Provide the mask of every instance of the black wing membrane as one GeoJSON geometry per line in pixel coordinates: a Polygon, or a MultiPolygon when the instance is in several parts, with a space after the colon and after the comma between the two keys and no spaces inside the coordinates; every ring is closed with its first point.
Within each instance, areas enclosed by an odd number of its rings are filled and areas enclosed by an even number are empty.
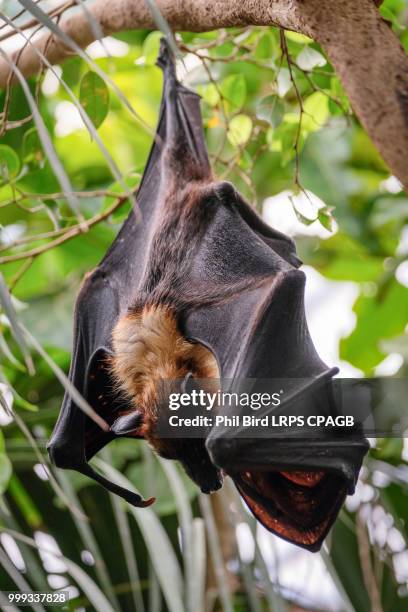
{"type": "MultiPolygon", "coordinates": [[[[337,516],[347,494],[353,493],[363,458],[369,446],[358,430],[320,429],[313,437],[308,429],[279,428],[279,433],[251,438],[245,433],[245,428],[215,427],[208,437],[207,447],[214,463],[231,476],[244,500],[257,519],[269,530],[289,541],[312,551],[318,550],[337,516]]],[[[276,389],[285,389],[284,400],[278,409],[273,409],[276,415],[318,415],[335,416],[339,413],[333,396],[331,379],[337,372],[336,368],[328,368],[318,356],[309,334],[303,304],[305,278],[302,272],[281,263],[281,268],[271,283],[242,294],[239,300],[229,302],[223,309],[215,308],[204,318],[200,312],[191,315],[199,320],[200,330],[197,336],[217,355],[223,375],[224,389],[236,392],[242,380],[276,381],[276,389]]],[[[222,409],[220,413],[239,415],[244,411],[233,405],[222,409]]]]}
{"type": "MultiPolygon", "coordinates": [[[[146,266],[155,214],[160,202],[160,191],[163,187],[162,159],[167,140],[176,138],[201,166],[204,174],[211,172],[205,146],[199,104],[199,96],[180,85],[175,78],[174,66],[167,46],[163,43],[158,63],[164,71],[163,93],[156,135],[137,195],[137,210],[132,210],[115,240],[98,267],[85,279],[76,301],[73,348],[69,379],[88,402],[111,426],[114,422],[117,412],[126,410],[126,400],[116,392],[109,371],[109,362],[111,355],[111,336],[112,330],[119,317],[125,313],[137,294],[137,290],[146,266]]],[[[106,480],[87,463],[94,454],[117,436],[112,431],[105,432],[80,410],[67,392],[58,419],[48,446],[51,459],[58,467],[77,470],[87,475],[136,506],[147,505],[140,497],[106,480]]]]}
{"type": "MultiPolygon", "coordinates": [[[[228,228],[237,226],[233,208],[225,213],[224,226],[217,229],[224,237],[223,249],[231,254],[237,274],[244,269],[246,274],[256,276],[262,266],[272,268],[270,276],[258,287],[252,287],[225,303],[189,313],[186,324],[186,333],[212,350],[218,359],[224,391],[237,391],[241,382],[249,379],[279,381],[285,391],[286,398],[278,414],[300,414],[337,415],[337,408],[331,391],[331,378],[338,371],[325,365],[317,354],[308,330],[304,309],[305,275],[289,262],[297,263],[292,252],[285,248],[278,254],[279,243],[269,244],[262,258],[260,240],[265,244],[264,235],[259,236],[259,224],[250,225],[241,218],[239,245],[259,246],[258,256],[264,261],[254,259],[254,249],[236,249],[236,236],[228,228]]],[[[362,460],[368,448],[367,443],[358,432],[333,431],[323,432],[314,439],[300,431],[295,436],[292,429],[280,429],[280,435],[250,438],[244,430],[216,427],[208,436],[207,447],[215,464],[231,476],[248,507],[266,528],[289,541],[313,551],[319,549],[347,494],[353,493],[362,460]]],[[[231,405],[222,410],[231,415],[240,415],[240,407],[231,405]]]]}

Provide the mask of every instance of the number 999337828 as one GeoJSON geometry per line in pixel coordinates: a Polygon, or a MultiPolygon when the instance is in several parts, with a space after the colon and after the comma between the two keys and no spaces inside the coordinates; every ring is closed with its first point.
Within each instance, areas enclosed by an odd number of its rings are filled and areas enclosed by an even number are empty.
{"type": "Polygon", "coordinates": [[[68,591],[58,591],[56,592],[52,591],[48,592],[26,591],[4,591],[0,593],[4,608],[7,609],[7,603],[16,606],[29,606],[38,603],[55,606],[65,604],[69,599],[69,595],[68,591]]]}

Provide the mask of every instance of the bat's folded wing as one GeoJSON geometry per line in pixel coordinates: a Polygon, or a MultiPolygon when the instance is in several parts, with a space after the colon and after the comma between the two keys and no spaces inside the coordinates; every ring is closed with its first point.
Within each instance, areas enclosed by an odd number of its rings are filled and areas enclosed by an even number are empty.
{"type": "MultiPolygon", "coordinates": [[[[137,195],[137,209],[131,211],[116,238],[99,265],[86,279],[76,300],[73,351],[69,376],[70,381],[98,414],[112,427],[118,413],[127,411],[126,400],[115,386],[110,375],[111,341],[112,331],[119,317],[125,313],[136,297],[141,278],[145,269],[163,186],[163,175],[162,158],[167,144],[174,138],[183,146],[185,151],[196,159],[205,177],[210,171],[203,133],[198,96],[178,83],[175,76],[174,66],[167,46],[163,40],[158,64],[162,67],[164,74],[163,92],[156,134],[137,195]]],[[[117,436],[113,431],[104,431],[82,412],[67,392],[64,398],[59,417],[48,446],[51,459],[57,466],[76,470],[89,476],[110,490],[120,495],[135,505],[147,505],[140,497],[106,480],[89,465],[88,461],[102,448],[117,436]]]]}
{"type": "MultiPolygon", "coordinates": [[[[218,224],[218,260],[214,262],[215,252],[200,254],[201,274],[207,276],[208,283],[215,283],[215,269],[221,284],[223,270],[228,271],[228,282],[241,288],[222,303],[190,312],[185,321],[186,335],[206,345],[215,355],[220,368],[222,389],[230,392],[248,388],[248,381],[267,383],[276,391],[283,390],[283,400],[279,410],[281,415],[298,414],[337,415],[337,407],[332,394],[331,379],[337,370],[328,368],[318,356],[309,334],[304,311],[305,274],[295,268],[296,258],[289,241],[279,240],[279,235],[268,236],[258,221],[241,214],[241,208],[226,206],[220,216],[224,216],[224,222],[218,224]]],[[[353,492],[364,455],[369,447],[359,431],[319,428],[317,434],[292,428],[279,429],[279,434],[269,431],[266,436],[248,435],[244,430],[227,425],[224,430],[219,427],[213,429],[207,440],[207,447],[215,464],[232,477],[241,495],[252,512],[265,527],[289,541],[313,551],[319,549],[347,494],[353,492]]],[[[219,408],[219,414],[240,415],[240,407],[231,404],[226,408],[219,408]]]]}
{"type": "MultiPolygon", "coordinates": [[[[279,433],[262,436],[255,431],[252,438],[242,431],[234,435],[226,427],[224,431],[218,429],[217,434],[213,431],[207,441],[207,447],[214,462],[232,478],[240,494],[253,514],[267,529],[293,543],[313,551],[318,550],[336,518],[347,494],[353,494],[363,458],[367,450],[367,444],[357,428],[351,431],[337,429],[319,430],[313,437],[308,430],[295,432],[293,427],[279,427],[279,433]]],[[[322,414],[328,414],[327,405],[330,395],[329,383],[325,382],[316,388],[312,383],[308,390],[303,389],[297,401],[302,403],[301,413],[308,413],[307,403],[310,402],[310,414],[318,410],[322,414]]],[[[296,413],[294,400],[281,408],[280,416],[296,413]]],[[[240,414],[239,409],[233,409],[234,414],[240,414]]]]}
{"type": "MultiPolygon", "coordinates": [[[[125,399],[114,392],[113,384],[109,371],[109,361],[111,353],[108,347],[112,322],[117,316],[118,298],[112,290],[111,281],[104,273],[97,269],[86,280],[77,299],[75,317],[74,346],[69,376],[71,382],[100,417],[105,420],[108,426],[112,425],[119,410],[126,410],[125,399]]],[[[113,432],[104,430],[87,416],[76,404],[69,392],[66,392],[57,423],[47,447],[52,461],[57,467],[75,470],[93,479],[110,491],[119,495],[134,505],[139,506],[149,505],[153,500],[144,501],[140,496],[119,486],[105,478],[88,463],[95,453],[116,437],[113,432]]]]}

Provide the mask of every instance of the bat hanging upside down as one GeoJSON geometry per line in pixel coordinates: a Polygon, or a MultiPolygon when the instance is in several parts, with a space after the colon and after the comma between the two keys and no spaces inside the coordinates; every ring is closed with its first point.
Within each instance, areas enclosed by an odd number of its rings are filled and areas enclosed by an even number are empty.
{"type": "Polygon", "coordinates": [[[328,436],[314,440],[272,439],[251,440],[210,431],[206,439],[160,439],[156,433],[157,420],[163,407],[168,405],[168,395],[162,395],[160,381],[169,380],[177,393],[195,379],[239,380],[244,379],[289,379],[296,382],[291,396],[298,401],[320,402],[325,409],[331,403],[330,380],[336,370],[328,368],[318,356],[308,332],[303,303],[305,278],[292,240],[266,225],[229,182],[217,182],[212,175],[203,134],[198,96],[178,83],[170,53],[163,41],[158,63],[164,71],[163,95],[157,133],[137,195],[138,211],[132,211],[100,265],[85,279],[76,302],[74,344],[69,379],[111,428],[105,433],[78,408],[67,393],[48,450],[56,466],[81,471],[138,507],[152,503],[108,480],[92,468],[88,461],[111,440],[122,436],[144,438],[162,457],[178,460],[205,494],[220,488],[223,474],[230,475],[250,510],[265,527],[284,538],[311,551],[319,549],[347,494],[353,492],[367,444],[361,436],[348,440],[328,436]]]}

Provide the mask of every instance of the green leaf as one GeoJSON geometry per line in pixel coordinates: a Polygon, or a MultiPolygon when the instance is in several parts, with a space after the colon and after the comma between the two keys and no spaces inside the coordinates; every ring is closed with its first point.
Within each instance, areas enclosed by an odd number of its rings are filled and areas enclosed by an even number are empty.
{"type": "Polygon", "coordinates": [[[239,114],[232,118],[229,124],[228,139],[233,146],[240,146],[245,144],[249,139],[251,135],[253,126],[252,119],[248,116],[243,114],[239,114]]]}
{"type": "Polygon", "coordinates": [[[315,222],[316,220],[315,218],[311,219],[302,214],[297,208],[294,204],[292,198],[290,198],[292,205],[293,210],[298,220],[303,224],[307,226],[309,226],[315,222]]]}
{"type": "Polygon", "coordinates": [[[395,352],[400,353],[406,362],[408,362],[408,333],[405,333],[393,338],[389,340],[385,340],[380,343],[380,347],[384,352],[389,353],[395,352]]]}
{"type": "Polygon", "coordinates": [[[350,103],[345,91],[337,77],[333,77],[330,81],[330,91],[333,97],[340,103],[342,108],[331,99],[330,98],[329,105],[330,111],[335,114],[346,112],[347,114],[350,110],[350,103]]]}
{"type": "Polygon", "coordinates": [[[255,51],[255,59],[270,59],[274,57],[277,48],[277,44],[274,35],[272,31],[263,34],[260,38],[255,51]]]}
{"type": "Polygon", "coordinates": [[[401,457],[404,447],[404,440],[401,438],[378,438],[376,444],[376,448],[372,452],[373,456],[377,459],[385,461],[389,461],[393,463],[397,464],[401,461],[401,457]]]}
{"type": "Polygon", "coordinates": [[[243,169],[244,170],[249,170],[253,165],[253,160],[250,154],[247,150],[244,149],[239,157],[238,162],[239,167],[243,169]]]}
{"type": "Polygon", "coordinates": [[[303,129],[309,132],[317,131],[323,127],[329,115],[328,98],[323,92],[315,92],[305,100],[303,106],[304,114],[302,124],[303,129]]]}
{"type": "Polygon", "coordinates": [[[323,55],[311,47],[306,45],[299,54],[296,59],[297,64],[302,70],[309,71],[316,67],[323,67],[327,62],[323,55]]]}
{"type": "Polygon", "coordinates": [[[72,57],[63,63],[62,68],[62,72],[61,79],[71,88],[77,85],[80,79],[82,60],[78,57],[72,57]]]}
{"type": "MultiPolygon", "coordinates": [[[[332,541],[330,555],[330,559],[336,571],[341,585],[352,604],[355,611],[361,611],[370,609],[369,597],[365,587],[360,563],[359,548],[355,533],[354,522],[352,522],[352,529],[342,520],[338,519],[332,531],[332,541]]],[[[348,519],[348,523],[354,519],[342,509],[342,514],[348,519]]],[[[351,609],[342,606],[342,610],[351,609]]]]}
{"type": "Polygon", "coordinates": [[[261,99],[258,105],[256,110],[256,114],[258,118],[269,123],[272,127],[276,128],[282,121],[284,114],[285,109],[282,101],[276,96],[272,95],[265,97],[261,99]]]}
{"type": "Polygon", "coordinates": [[[340,357],[348,361],[366,373],[371,373],[374,367],[386,356],[381,349],[381,340],[394,337],[402,333],[405,327],[408,309],[408,289],[399,284],[396,280],[392,280],[386,288],[380,291],[374,296],[360,296],[357,300],[353,309],[357,316],[357,325],[348,338],[341,340],[340,345],[340,357]]]}
{"type": "MultiPolygon", "coordinates": [[[[267,141],[271,151],[279,152],[280,156],[279,156],[281,167],[283,167],[296,156],[295,145],[298,129],[297,123],[285,122],[278,126],[275,130],[269,129],[267,135],[267,141]]],[[[298,144],[299,153],[304,145],[304,137],[301,132],[298,144]]]]}
{"type": "MultiPolygon", "coordinates": [[[[184,608],[182,601],[183,582],[179,564],[176,555],[169,538],[163,526],[154,512],[151,508],[137,508],[128,504],[127,509],[133,516],[137,522],[143,537],[150,556],[150,559],[154,568],[166,601],[168,609],[172,612],[182,612],[184,608]]],[[[122,474],[104,462],[100,460],[94,462],[109,478],[116,482],[121,486],[134,491],[132,483],[122,474]]]]}
{"type": "Polygon", "coordinates": [[[146,38],[143,44],[143,54],[145,61],[145,65],[154,65],[157,59],[159,52],[160,45],[160,41],[163,35],[160,31],[154,31],[149,34],[146,38]]]}
{"type": "Polygon", "coordinates": [[[0,454],[3,453],[5,453],[5,443],[3,434],[1,430],[0,431],[0,454]]]}
{"type": "Polygon", "coordinates": [[[23,145],[23,158],[24,162],[30,165],[35,166],[41,165],[45,158],[38,132],[37,128],[31,128],[24,134],[23,145]]]}
{"type": "Polygon", "coordinates": [[[5,447],[4,438],[2,433],[0,430],[0,495],[4,493],[7,488],[12,472],[11,464],[5,452],[5,447]]]}
{"type": "Polygon", "coordinates": [[[234,45],[231,41],[227,41],[224,43],[216,46],[212,49],[210,53],[215,57],[226,57],[233,53],[234,49],[234,45]]]}
{"type": "Polygon", "coordinates": [[[80,100],[81,104],[96,128],[100,127],[107,115],[109,110],[109,91],[107,86],[103,79],[93,71],[88,71],[81,80],[80,89],[80,100]]]}
{"type": "Polygon", "coordinates": [[[220,96],[219,92],[216,87],[213,83],[209,83],[208,85],[204,86],[200,86],[197,88],[199,93],[207,104],[212,107],[216,106],[220,100],[220,96]]]}
{"type": "Polygon", "coordinates": [[[237,110],[241,108],[244,104],[246,99],[247,92],[246,81],[242,74],[235,74],[224,79],[220,86],[220,90],[225,100],[233,107],[237,110]]]}
{"type": "Polygon", "coordinates": [[[369,219],[370,226],[375,229],[377,229],[389,224],[400,223],[407,219],[408,219],[408,198],[401,197],[397,198],[387,197],[377,199],[376,201],[369,219]]]}
{"type": "Polygon", "coordinates": [[[381,15],[383,19],[389,22],[395,27],[405,27],[403,26],[399,26],[398,21],[394,13],[388,7],[384,6],[380,6],[379,8],[381,15]]]}
{"type": "MultiPolygon", "coordinates": [[[[169,486],[168,480],[163,472],[154,461],[152,472],[154,479],[154,493],[156,500],[154,507],[156,514],[162,517],[166,516],[170,516],[176,512],[178,500],[176,500],[169,486]]],[[[145,471],[141,462],[133,462],[126,471],[126,475],[136,487],[139,490],[146,496],[148,496],[149,490],[145,471]]],[[[194,485],[185,474],[181,474],[186,493],[191,501],[197,494],[197,490],[194,485]]]]}
{"type": "MultiPolygon", "coordinates": [[[[187,494],[186,488],[178,470],[174,463],[158,458],[160,464],[167,478],[176,502],[180,528],[182,536],[186,589],[186,599],[191,610],[195,609],[192,603],[196,601],[197,589],[199,585],[199,578],[195,575],[193,566],[194,560],[194,551],[195,547],[193,539],[193,516],[189,498],[187,494]]],[[[203,610],[203,602],[199,602],[198,608],[203,610]]]]}
{"type": "Polygon", "coordinates": [[[375,146],[367,134],[364,130],[354,130],[352,136],[352,153],[351,157],[353,165],[373,169],[384,173],[383,179],[389,177],[389,171],[375,146]]]}
{"type": "Polygon", "coordinates": [[[287,39],[299,44],[308,44],[313,42],[313,40],[305,35],[290,31],[285,31],[285,36],[287,39]]]}
{"type": "Polygon", "coordinates": [[[35,503],[15,473],[11,477],[8,489],[8,493],[18,508],[27,523],[32,529],[36,529],[40,527],[43,521],[42,517],[35,503]]]}
{"type": "Polygon", "coordinates": [[[374,257],[354,255],[347,256],[340,253],[338,255],[334,255],[328,264],[323,267],[322,271],[326,277],[335,280],[349,280],[357,282],[365,282],[376,281],[383,271],[383,263],[382,259],[374,257]]]}
{"type": "Polygon", "coordinates": [[[0,145],[0,182],[8,182],[17,176],[20,170],[21,165],[19,157],[15,151],[11,147],[7,145],[0,145]]]}
{"type": "Polygon", "coordinates": [[[318,219],[323,227],[332,233],[333,229],[333,217],[329,209],[325,208],[321,208],[318,212],[318,219]]]}
{"type": "Polygon", "coordinates": [[[277,76],[277,91],[278,94],[282,99],[290,89],[292,85],[292,83],[289,70],[285,68],[281,68],[277,76]]]}
{"type": "Polygon", "coordinates": [[[84,593],[92,603],[92,607],[98,612],[114,612],[114,609],[105,595],[98,585],[80,566],[69,559],[62,556],[61,558],[67,566],[68,572],[77,583],[84,593]]]}

